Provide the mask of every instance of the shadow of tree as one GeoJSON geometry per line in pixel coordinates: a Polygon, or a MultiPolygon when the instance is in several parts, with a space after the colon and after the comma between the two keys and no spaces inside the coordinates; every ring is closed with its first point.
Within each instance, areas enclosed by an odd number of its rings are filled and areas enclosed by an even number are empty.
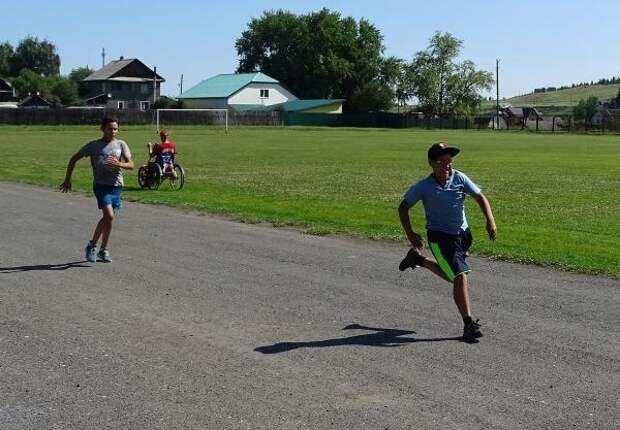
{"type": "Polygon", "coordinates": [[[338,338],[315,341],[299,342],[281,342],[271,345],[257,347],[253,350],[265,354],[272,354],[284,352],[300,348],[313,348],[354,345],[358,345],[378,347],[397,347],[403,344],[422,342],[455,341],[462,341],[461,337],[422,338],[408,337],[401,337],[406,335],[415,334],[415,331],[369,327],[356,324],[352,324],[343,328],[343,330],[366,330],[375,331],[373,333],[358,335],[342,338],[338,338]]]}

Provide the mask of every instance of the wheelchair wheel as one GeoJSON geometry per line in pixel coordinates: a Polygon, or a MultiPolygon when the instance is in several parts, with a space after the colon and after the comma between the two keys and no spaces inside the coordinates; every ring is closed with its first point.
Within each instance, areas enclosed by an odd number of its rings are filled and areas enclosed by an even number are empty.
{"type": "Polygon", "coordinates": [[[157,190],[162,181],[163,176],[163,172],[160,165],[156,163],[148,163],[148,172],[147,185],[149,189],[153,190],[157,190]]]}
{"type": "Polygon", "coordinates": [[[141,166],[138,171],[138,183],[141,188],[146,188],[148,184],[148,170],[147,166],[141,166]]]}
{"type": "Polygon", "coordinates": [[[170,177],[170,184],[171,188],[175,190],[179,190],[182,189],[183,185],[184,185],[185,175],[183,167],[180,164],[176,163],[174,165],[174,170],[176,174],[176,178],[174,177],[170,177]]]}

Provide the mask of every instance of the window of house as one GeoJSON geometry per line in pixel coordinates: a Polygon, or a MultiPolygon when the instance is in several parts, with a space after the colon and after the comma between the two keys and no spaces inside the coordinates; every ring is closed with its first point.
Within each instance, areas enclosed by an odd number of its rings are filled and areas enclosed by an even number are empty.
{"type": "Polygon", "coordinates": [[[127,108],[126,107],[125,101],[117,101],[117,108],[120,110],[127,108]]]}
{"type": "Polygon", "coordinates": [[[260,98],[269,98],[269,89],[261,89],[260,92],[260,98]]]}
{"type": "Polygon", "coordinates": [[[140,110],[144,111],[149,109],[150,105],[151,104],[147,101],[141,101],[140,104],[140,110]]]}
{"type": "Polygon", "coordinates": [[[145,83],[142,83],[140,89],[141,93],[144,94],[148,94],[149,92],[149,88],[150,88],[149,84],[145,83]]]}

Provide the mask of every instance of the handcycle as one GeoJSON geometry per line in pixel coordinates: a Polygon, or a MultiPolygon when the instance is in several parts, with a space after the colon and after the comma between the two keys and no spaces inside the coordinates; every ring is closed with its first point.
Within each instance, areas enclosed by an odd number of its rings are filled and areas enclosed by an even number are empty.
{"type": "Polygon", "coordinates": [[[148,188],[152,190],[157,190],[164,181],[168,181],[170,187],[174,190],[179,190],[183,187],[185,179],[185,172],[183,168],[175,159],[174,154],[170,153],[163,153],[149,160],[138,169],[138,182],[141,188],[148,188]]]}

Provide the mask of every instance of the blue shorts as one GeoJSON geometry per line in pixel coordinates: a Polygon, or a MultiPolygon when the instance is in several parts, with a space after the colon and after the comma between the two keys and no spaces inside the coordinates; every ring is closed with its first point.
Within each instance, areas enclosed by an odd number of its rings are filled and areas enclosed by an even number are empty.
{"type": "Polygon", "coordinates": [[[469,227],[466,231],[462,231],[458,234],[454,235],[438,231],[428,231],[427,234],[429,246],[438,264],[448,279],[452,281],[461,274],[468,273],[471,271],[466,262],[467,253],[472,243],[472,236],[469,227]]]}
{"type": "Polygon", "coordinates": [[[93,191],[97,201],[99,209],[102,209],[106,206],[110,205],[115,213],[121,209],[122,205],[121,198],[122,186],[113,186],[97,184],[93,184],[93,191]]]}

